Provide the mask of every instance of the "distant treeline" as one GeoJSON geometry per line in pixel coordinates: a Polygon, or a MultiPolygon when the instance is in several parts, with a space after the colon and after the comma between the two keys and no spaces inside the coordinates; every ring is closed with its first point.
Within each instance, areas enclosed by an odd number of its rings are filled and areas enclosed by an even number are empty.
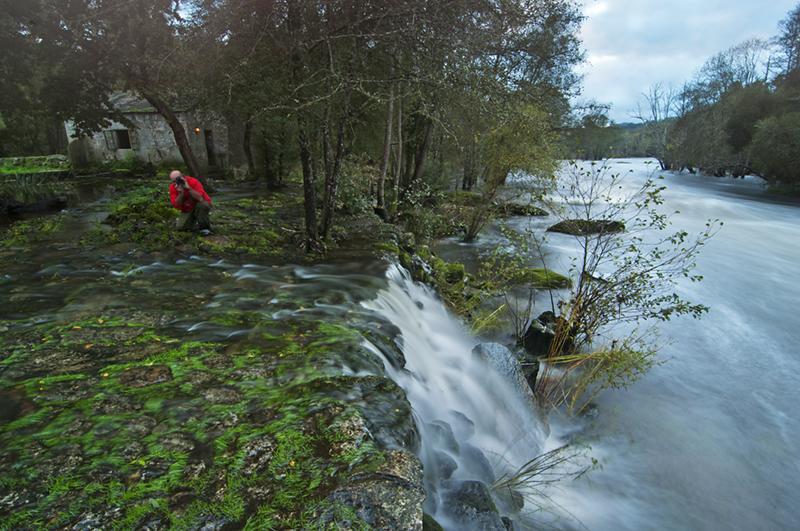
{"type": "Polygon", "coordinates": [[[658,158],[662,168],[718,176],[759,175],[772,184],[796,188],[800,183],[800,4],[779,23],[779,34],[769,41],[751,39],[721,52],[710,58],[692,79],[678,89],[658,83],[650,88],[637,112],[638,124],[609,124],[606,116],[607,106],[590,104],[565,133],[568,154],[580,158],[595,159],[620,156],[648,156],[658,158]]]}

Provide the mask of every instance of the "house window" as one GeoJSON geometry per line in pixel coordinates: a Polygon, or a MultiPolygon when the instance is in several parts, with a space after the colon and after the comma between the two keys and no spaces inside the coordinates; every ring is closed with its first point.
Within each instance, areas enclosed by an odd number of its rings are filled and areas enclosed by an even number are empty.
{"type": "Polygon", "coordinates": [[[131,149],[131,144],[129,132],[127,129],[116,129],[118,130],[113,130],[114,138],[117,149],[131,149]]]}

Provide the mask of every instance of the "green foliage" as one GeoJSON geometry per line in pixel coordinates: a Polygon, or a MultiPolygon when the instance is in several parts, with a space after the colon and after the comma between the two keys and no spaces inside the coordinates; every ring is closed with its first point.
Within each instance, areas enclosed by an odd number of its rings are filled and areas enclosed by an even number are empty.
{"type": "Polygon", "coordinates": [[[768,118],[758,123],[752,144],[753,166],[761,174],[767,176],[780,183],[797,186],[800,182],[800,159],[798,155],[800,151],[800,113],[794,112],[768,118]]]}
{"type": "Polygon", "coordinates": [[[372,211],[371,185],[377,178],[377,168],[365,158],[348,157],[343,163],[336,203],[336,209],[345,214],[354,215],[372,211]]]}
{"type": "Polygon", "coordinates": [[[524,104],[511,107],[500,118],[479,140],[481,145],[482,161],[485,166],[485,180],[481,189],[481,201],[479,206],[473,209],[470,218],[466,221],[465,242],[473,241],[493,215],[496,208],[494,201],[499,188],[512,173],[525,175],[545,181],[551,180],[557,163],[557,136],[553,128],[550,115],[540,107],[534,104],[524,104]]]}

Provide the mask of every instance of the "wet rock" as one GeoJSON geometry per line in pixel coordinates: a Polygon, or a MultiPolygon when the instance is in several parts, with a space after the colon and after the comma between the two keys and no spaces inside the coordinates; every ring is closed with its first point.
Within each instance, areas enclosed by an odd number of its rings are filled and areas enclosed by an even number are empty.
{"type": "Polygon", "coordinates": [[[171,371],[169,367],[165,365],[152,365],[154,366],[135,367],[127,369],[119,375],[119,382],[124,385],[137,388],[155,384],[164,383],[173,379],[171,371]]]}
{"type": "Polygon", "coordinates": [[[436,477],[443,480],[450,479],[453,473],[458,467],[457,463],[450,455],[445,452],[437,450],[434,450],[432,457],[433,458],[434,472],[436,477]]]}
{"type": "Polygon", "coordinates": [[[78,522],[73,525],[72,531],[92,531],[109,528],[113,522],[121,517],[122,513],[122,508],[115,507],[102,512],[98,511],[94,511],[83,513],[79,518],[78,522]]]}
{"type": "MultiPolygon", "coordinates": [[[[381,530],[422,530],[422,507],[425,497],[425,492],[421,485],[412,483],[402,478],[388,474],[365,474],[352,477],[345,485],[335,490],[327,499],[330,506],[343,505],[352,509],[360,519],[372,529],[381,530]]],[[[336,515],[332,509],[327,509],[317,516],[317,521],[323,528],[332,525],[348,528],[348,522],[337,521],[336,515]]]]}
{"type": "Polygon", "coordinates": [[[423,471],[420,463],[417,457],[410,453],[402,450],[392,450],[385,452],[384,462],[378,470],[379,473],[397,477],[402,479],[413,485],[421,485],[423,481],[423,471]]]}
{"type": "Polygon", "coordinates": [[[143,437],[151,433],[154,428],[157,424],[157,421],[151,417],[143,415],[131,421],[128,428],[132,435],[139,437],[143,437]]]}
{"type": "Polygon", "coordinates": [[[34,403],[26,398],[21,391],[13,390],[0,390],[0,424],[10,422],[28,414],[34,411],[36,407],[34,403]]]}
{"type": "Polygon", "coordinates": [[[156,459],[147,463],[144,469],[138,474],[141,481],[148,481],[163,476],[168,472],[170,463],[161,459],[156,459]]]}
{"type": "Polygon", "coordinates": [[[533,205],[514,202],[507,202],[500,205],[499,214],[505,216],[523,216],[527,217],[532,216],[541,217],[550,215],[547,211],[533,205]]]}
{"type": "Polygon", "coordinates": [[[537,410],[536,401],[532,390],[527,381],[519,361],[515,355],[506,347],[497,343],[484,343],[476,346],[473,350],[473,354],[477,355],[504,377],[513,387],[526,401],[533,412],[537,410]]]}
{"type": "Polygon", "coordinates": [[[315,382],[316,391],[353,404],[365,418],[369,432],[380,446],[391,448],[403,448],[415,453],[419,446],[419,438],[410,408],[404,392],[396,383],[385,377],[367,376],[365,377],[338,377],[315,382]]]}
{"type": "Polygon", "coordinates": [[[478,480],[490,484],[495,481],[495,474],[491,464],[483,452],[478,448],[468,443],[462,443],[461,448],[461,458],[462,468],[459,474],[460,476],[478,480]]]}
{"type": "Polygon", "coordinates": [[[137,529],[143,531],[160,531],[172,528],[171,527],[169,519],[163,514],[154,514],[144,517],[137,525],[137,529]]]}
{"type": "Polygon", "coordinates": [[[0,511],[5,514],[11,513],[18,508],[30,505],[35,503],[44,496],[40,493],[35,493],[26,489],[16,489],[9,492],[0,491],[0,511]]]}
{"type": "Polygon", "coordinates": [[[242,401],[243,397],[239,391],[230,387],[219,387],[205,390],[203,393],[204,399],[213,404],[234,404],[242,401]]]}
{"type": "Polygon", "coordinates": [[[188,528],[192,531],[216,531],[225,529],[233,523],[229,518],[223,516],[207,515],[200,518],[197,524],[188,528]]]}
{"type": "Polygon", "coordinates": [[[207,384],[215,379],[214,375],[204,371],[192,371],[185,376],[186,382],[195,385],[202,385],[207,384]]]}
{"type": "Polygon", "coordinates": [[[593,220],[572,219],[559,222],[547,229],[548,232],[554,232],[581,236],[622,232],[626,229],[623,223],[615,220],[593,220]]]}
{"type": "Polygon", "coordinates": [[[492,499],[488,486],[480,481],[467,481],[452,481],[447,485],[448,491],[443,494],[443,508],[452,519],[468,528],[495,531],[507,531],[505,526],[492,499]]]}
{"type": "MultiPolygon", "coordinates": [[[[338,416],[333,420],[328,422],[331,430],[337,434],[336,441],[331,444],[331,453],[336,454],[343,454],[358,449],[369,435],[365,420],[358,412],[344,416],[338,416]]],[[[338,415],[341,408],[331,408],[334,415],[338,415]]]]}
{"type": "Polygon", "coordinates": [[[438,420],[425,424],[425,436],[433,447],[440,449],[447,450],[454,454],[458,455],[459,451],[459,446],[452,429],[449,424],[443,421],[438,420]]]}
{"type": "Polygon", "coordinates": [[[536,381],[540,367],[540,363],[538,358],[530,354],[525,349],[520,349],[516,352],[516,356],[520,363],[521,370],[526,381],[531,390],[535,390],[536,381]]]}
{"type": "Polygon", "coordinates": [[[165,437],[161,441],[162,445],[166,450],[184,453],[190,453],[195,447],[195,442],[193,438],[185,434],[180,434],[180,433],[165,437]]]}
{"type": "Polygon", "coordinates": [[[244,462],[242,468],[242,473],[249,476],[259,473],[265,470],[271,461],[276,447],[275,441],[273,437],[268,435],[263,435],[247,442],[244,447],[244,462]]]}
{"type": "Polygon", "coordinates": [[[131,461],[143,455],[145,451],[145,446],[141,442],[137,441],[132,441],[123,448],[121,452],[122,457],[130,461],[131,461]]]}
{"type": "Polygon", "coordinates": [[[450,418],[450,425],[457,439],[458,440],[465,441],[471,438],[475,433],[475,426],[473,421],[468,418],[465,414],[455,410],[449,410],[450,418]]]}
{"type": "Polygon", "coordinates": [[[95,403],[94,412],[101,415],[115,415],[134,412],[141,409],[141,404],[130,397],[118,394],[107,394],[95,403]]]}
{"type": "Polygon", "coordinates": [[[214,354],[216,355],[209,356],[203,360],[204,365],[212,369],[228,369],[233,368],[233,361],[229,355],[221,354],[214,354]]]}
{"type": "Polygon", "coordinates": [[[532,356],[537,358],[546,356],[548,354],[555,336],[555,319],[549,319],[553,312],[545,312],[532,321],[524,335],[522,343],[526,351],[532,356]]]}
{"type": "Polygon", "coordinates": [[[196,499],[196,495],[191,491],[180,491],[171,495],[168,502],[171,510],[179,513],[193,501],[196,499]]]}
{"type": "Polygon", "coordinates": [[[515,531],[516,527],[513,521],[508,517],[503,516],[501,520],[507,531],[515,531]]]}
{"type": "MultiPolygon", "coordinates": [[[[523,337],[522,345],[528,353],[535,358],[540,358],[548,355],[554,340],[560,317],[556,317],[554,313],[550,311],[546,311],[539,315],[536,319],[532,321],[528,329],[523,337]]],[[[569,351],[573,345],[573,338],[569,336],[564,343],[561,352],[569,351]]]]}
{"type": "Polygon", "coordinates": [[[423,528],[422,526],[423,531],[444,531],[443,527],[430,515],[424,512],[423,517],[423,528]]]}

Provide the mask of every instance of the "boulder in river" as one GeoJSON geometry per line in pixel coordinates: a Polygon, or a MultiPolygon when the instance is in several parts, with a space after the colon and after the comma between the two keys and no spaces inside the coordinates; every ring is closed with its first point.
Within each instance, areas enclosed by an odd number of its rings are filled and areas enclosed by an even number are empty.
{"type": "Polygon", "coordinates": [[[335,507],[348,506],[362,522],[368,524],[370,529],[383,530],[405,529],[410,530],[423,530],[422,503],[426,495],[422,486],[422,470],[419,461],[410,453],[403,451],[392,451],[387,454],[387,463],[375,473],[354,474],[347,483],[330,494],[327,500],[329,509],[319,514],[316,520],[321,527],[334,526],[347,526],[348,522],[341,522],[342,516],[335,514],[335,507]]]}
{"type": "Polygon", "coordinates": [[[532,410],[536,410],[535,398],[518,359],[507,347],[498,343],[483,343],[478,345],[473,349],[473,353],[485,361],[507,380],[530,405],[532,410]]]}
{"type": "Polygon", "coordinates": [[[548,228],[547,231],[567,234],[579,236],[583,236],[597,234],[604,234],[622,232],[626,229],[622,222],[614,220],[596,220],[570,219],[564,220],[548,228]]]}
{"type": "MultiPolygon", "coordinates": [[[[546,311],[541,314],[531,322],[522,339],[522,345],[527,353],[535,359],[547,356],[549,353],[554,339],[559,318],[551,311],[546,311]]],[[[568,350],[571,346],[571,340],[568,340],[563,347],[563,350],[568,350]]]]}
{"type": "Polygon", "coordinates": [[[443,506],[449,517],[461,524],[466,528],[496,531],[505,531],[506,527],[501,518],[487,485],[481,481],[453,481],[448,484],[449,490],[443,495],[443,506]]]}

